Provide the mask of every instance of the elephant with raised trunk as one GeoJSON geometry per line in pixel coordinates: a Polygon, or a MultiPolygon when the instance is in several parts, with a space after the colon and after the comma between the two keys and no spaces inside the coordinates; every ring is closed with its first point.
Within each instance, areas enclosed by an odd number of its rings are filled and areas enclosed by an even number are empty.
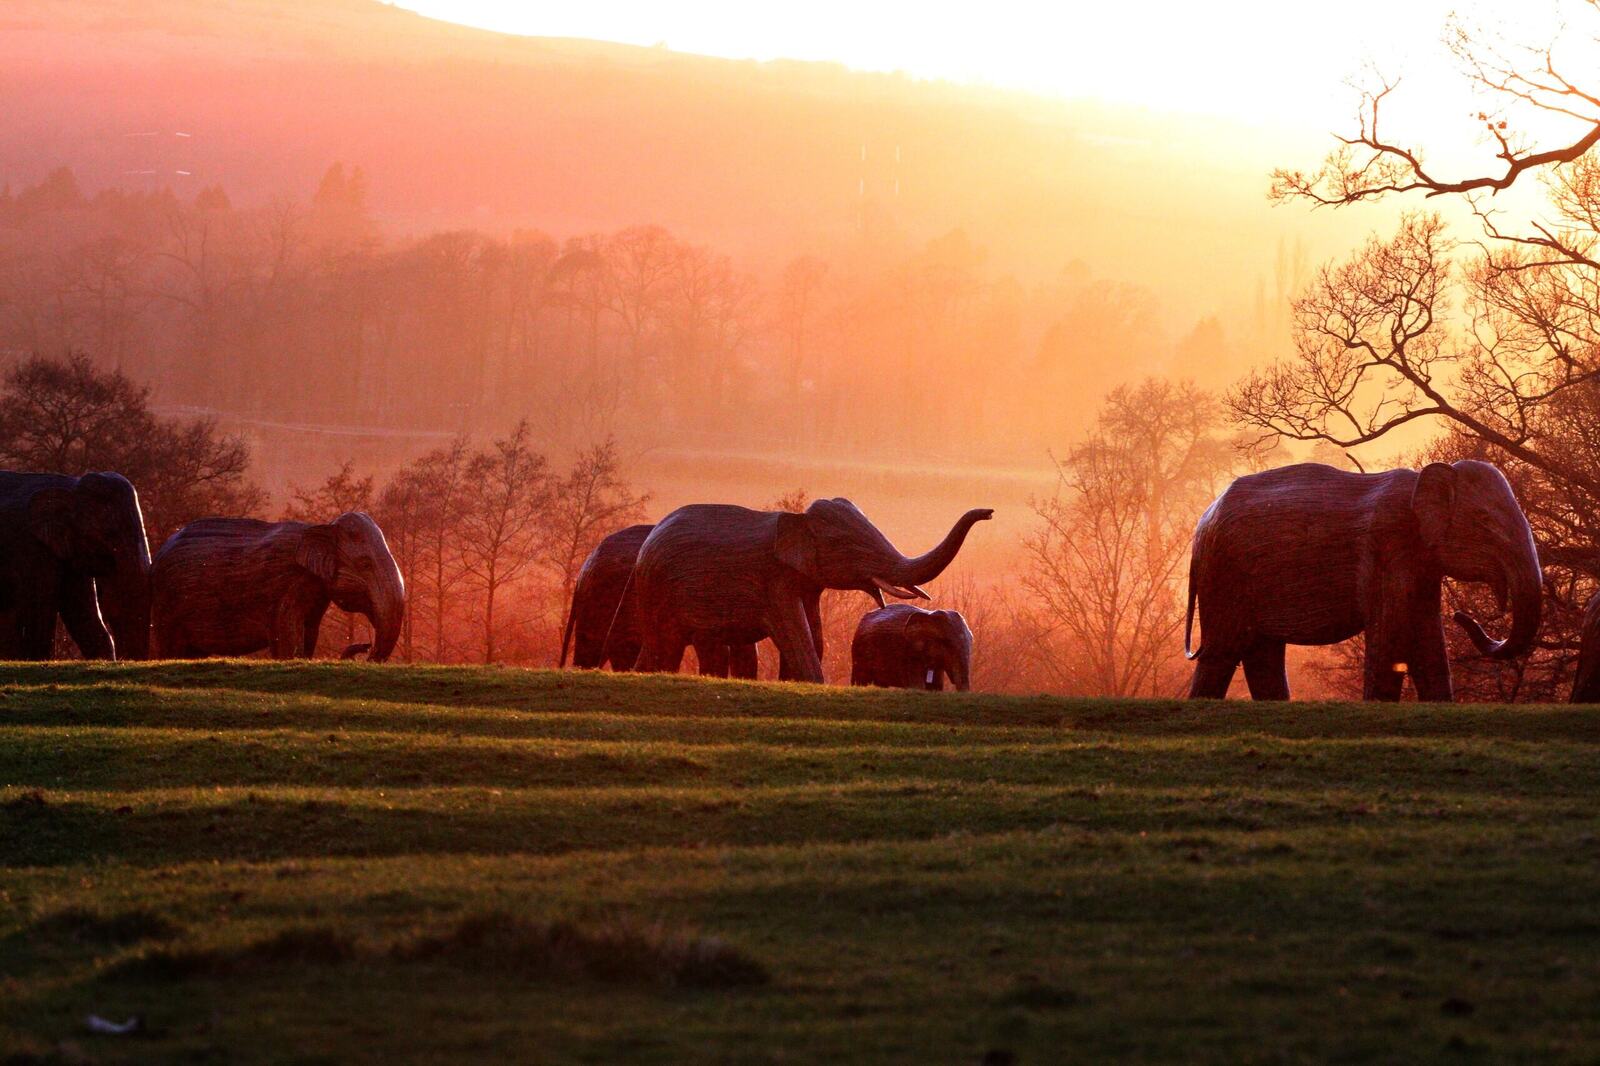
{"type": "Polygon", "coordinates": [[[1205,511],[1194,532],[1184,650],[1197,661],[1190,696],[1223,698],[1241,660],[1252,697],[1287,700],[1289,693],[1284,667],[1285,644],[1322,645],[1365,634],[1364,699],[1397,700],[1408,674],[1421,700],[1451,700],[1453,693],[1441,611],[1441,578],[1487,583],[1512,614],[1508,637],[1496,642],[1464,611],[1454,616],[1482,654],[1507,660],[1531,650],[1540,622],[1542,573],[1532,532],[1508,482],[1497,468],[1477,460],[1368,474],[1348,472],[1320,464],[1293,465],[1239,478],[1205,511]],[[1197,602],[1203,643],[1199,651],[1189,651],[1197,602]]]}
{"type": "Polygon", "coordinates": [[[699,504],[680,508],[663,519],[640,546],[631,594],[637,597],[642,647],[638,668],[648,671],[676,671],[690,642],[710,640],[731,645],[751,644],[770,636],[779,651],[782,679],[822,682],[816,604],[824,588],[864,590],[882,606],[884,593],[904,599],[927,596],[917,585],[935,579],[953,560],[974,523],[993,517],[990,509],[967,511],[938,546],[918,558],[903,556],[851,501],[838,498],[815,500],[803,514],[786,511],[758,511],[731,505],[699,504]]]}
{"type": "Polygon", "coordinates": [[[117,473],[92,473],[81,476],[0,472],[0,659],[44,660],[51,657],[58,616],[83,656],[90,659],[142,659],[148,655],[150,624],[150,556],[137,492],[128,480],[117,473]]]}
{"type": "Polygon", "coordinates": [[[973,635],[962,614],[952,610],[929,611],[909,604],[897,603],[866,613],[859,622],[852,644],[852,685],[906,688],[936,691],[943,690],[946,677],[957,691],[969,691],[973,635]]]}
{"type": "Polygon", "coordinates": [[[388,659],[400,636],[406,600],[404,582],[379,526],[365,513],[348,512],[323,525],[292,521],[273,523],[247,518],[207,518],[188,524],[172,535],[158,552],[153,568],[154,626],[158,655],[175,658],[250,654],[267,648],[275,659],[313,656],[321,621],[330,602],[369,619],[375,633],[368,657],[374,662],[388,659]]]}
{"type": "MultiPolygon", "coordinates": [[[[588,556],[578,574],[564,632],[558,666],[565,666],[570,645],[574,667],[596,670],[608,664],[615,670],[633,670],[641,647],[635,596],[628,594],[638,552],[655,525],[639,523],[605,537],[588,556]]],[[[757,675],[757,657],[754,643],[732,646],[703,639],[695,645],[701,675],[754,679],[757,675]]]]}

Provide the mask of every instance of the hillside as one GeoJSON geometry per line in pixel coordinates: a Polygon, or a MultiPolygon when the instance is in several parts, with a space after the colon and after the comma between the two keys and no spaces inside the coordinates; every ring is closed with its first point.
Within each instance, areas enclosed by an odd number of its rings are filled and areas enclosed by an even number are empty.
{"type": "Polygon", "coordinates": [[[437,22],[373,0],[155,0],[13,0],[0,11],[0,82],[8,104],[0,123],[0,181],[19,185],[70,164],[89,187],[171,185],[181,194],[220,183],[238,203],[305,194],[334,159],[362,166],[371,177],[372,203],[392,230],[540,227],[562,235],[649,221],[762,263],[852,239],[864,228],[921,241],[961,226],[1005,266],[1039,278],[1081,259],[1100,273],[1156,286],[1187,315],[1250,301],[1282,239],[1338,232],[1332,220],[1270,214],[1263,200],[1267,168],[1317,150],[1319,142],[1177,113],[1167,115],[851,71],[827,64],[736,62],[619,45],[508,36],[437,22]]]}
{"type": "Polygon", "coordinates": [[[606,1061],[1052,1062],[1067,1048],[1086,1061],[1593,1060],[1600,1048],[1592,991],[1600,977],[1600,812],[1592,770],[1600,723],[1584,708],[1063,701],[862,691],[507,670],[217,662],[201,664],[4,666],[0,675],[0,1056],[8,1061],[606,1061]],[[138,1037],[86,1035],[87,1014],[147,1020],[138,1037]]]}

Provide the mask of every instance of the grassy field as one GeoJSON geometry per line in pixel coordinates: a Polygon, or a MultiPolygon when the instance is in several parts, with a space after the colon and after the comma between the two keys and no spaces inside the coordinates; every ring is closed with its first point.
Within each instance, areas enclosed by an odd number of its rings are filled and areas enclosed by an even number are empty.
{"type": "Polygon", "coordinates": [[[0,668],[0,1061],[180,1061],[1003,1062],[1594,1061],[1600,1058],[1600,712],[1576,708],[1070,701],[884,692],[507,670],[224,663],[0,668]],[[146,1019],[138,1036],[91,1035],[87,1015],[146,1019]]]}

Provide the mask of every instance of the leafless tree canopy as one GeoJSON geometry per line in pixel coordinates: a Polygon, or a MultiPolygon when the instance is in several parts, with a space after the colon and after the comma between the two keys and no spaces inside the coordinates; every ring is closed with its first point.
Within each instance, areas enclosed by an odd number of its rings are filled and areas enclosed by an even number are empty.
{"type": "MultiPolygon", "coordinates": [[[[1336,206],[1393,196],[1454,197],[1468,207],[1482,229],[1468,244],[1456,241],[1436,214],[1407,214],[1392,237],[1374,238],[1348,261],[1325,267],[1295,303],[1294,353],[1245,379],[1226,397],[1230,412],[1259,442],[1285,439],[1353,448],[1391,439],[1395,430],[1420,420],[1444,434],[1412,459],[1478,457],[1499,463],[1510,475],[1538,536],[1549,595],[1545,647],[1532,665],[1496,668],[1474,682],[1468,670],[1468,695],[1557,695],[1576,642],[1577,610],[1600,578],[1600,442],[1593,429],[1600,402],[1600,268],[1593,254],[1600,235],[1600,166],[1591,150],[1600,142],[1600,84],[1587,85],[1562,63],[1564,41],[1532,50],[1496,42],[1457,24],[1449,39],[1472,85],[1495,104],[1480,114],[1493,157],[1478,173],[1442,175],[1427,164],[1424,146],[1395,144],[1383,131],[1383,108],[1402,87],[1391,81],[1364,95],[1354,129],[1315,171],[1277,171],[1272,192],[1276,198],[1336,206]],[[1493,194],[1528,181],[1542,182],[1543,209],[1513,222],[1493,194]],[[1523,130],[1532,119],[1552,119],[1572,133],[1561,143],[1541,144],[1523,130]]],[[[1600,28],[1600,4],[1590,1],[1585,10],[1600,28]]]]}

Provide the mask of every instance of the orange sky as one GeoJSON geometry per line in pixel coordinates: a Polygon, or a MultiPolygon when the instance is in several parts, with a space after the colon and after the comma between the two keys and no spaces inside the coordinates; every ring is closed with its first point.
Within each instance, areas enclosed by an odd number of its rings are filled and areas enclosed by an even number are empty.
{"type": "Polygon", "coordinates": [[[511,32],[608,40],[737,58],[829,60],[868,70],[903,70],[918,76],[964,80],[1178,111],[1207,113],[1263,125],[1342,127],[1350,109],[1342,85],[1370,59],[1386,71],[1404,69],[1417,94],[1443,93],[1449,69],[1439,40],[1452,10],[1527,40],[1548,36],[1555,0],[1531,0],[1513,5],[1472,0],[1348,0],[1334,7],[1288,1],[1234,0],[1039,4],[1036,0],[989,0],[981,4],[932,4],[910,0],[817,0],[781,8],[740,0],[587,0],[580,4],[528,4],[520,0],[400,0],[401,5],[431,16],[511,32]],[[1508,10],[1515,10],[1516,26],[1502,26],[1508,10]]]}

